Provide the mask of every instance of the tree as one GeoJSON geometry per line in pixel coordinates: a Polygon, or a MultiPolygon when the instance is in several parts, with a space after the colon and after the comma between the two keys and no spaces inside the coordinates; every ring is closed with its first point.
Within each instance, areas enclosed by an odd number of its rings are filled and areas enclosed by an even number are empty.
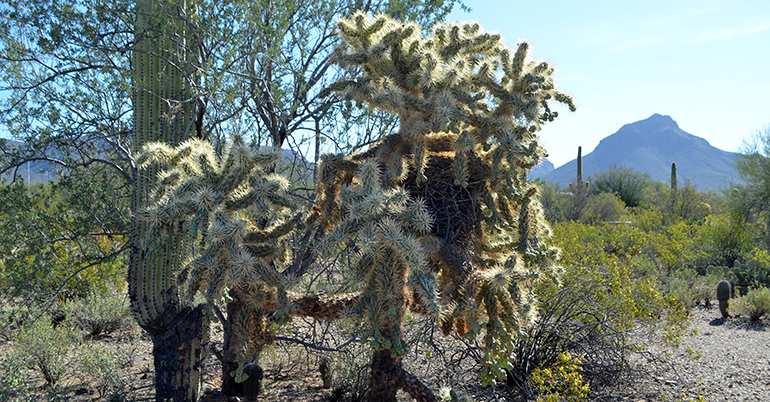
{"type": "Polygon", "coordinates": [[[338,23],[343,44],[338,53],[341,64],[360,68],[360,76],[333,84],[329,89],[372,109],[385,111],[398,117],[399,130],[372,145],[367,151],[348,156],[325,156],[320,172],[322,220],[336,223],[335,233],[354,233],[362,218],[374,212],[382,222],[375,230],[363,228],[366,234],[352,239],[363,244],[386,244],[375,231],[387,232],[405,254],[391,253],[392,246],[361,247],[361,266],[366,267],[367,286],[360,307],[370,329],[372,351],[370,383],[366,398],[372,401],[395,401],[397,389],[403,389],[419,401],[433,401],[434,396],[401,366],[405,353],[399,333],[408,295],[413,294],[417,310],[432,313],[446,333],[454,331],[473,340],[485,327],[483,377],[488,384],[504,378],[515,335],[535,317],[532,286],[537,280],[554,280],[557,275],[554,264],[556,250],[546,244],[550,233],[537,200],[539,189],[526,175],[545,155],[534,132],[558,115],[548,107],[551,100],[575,109],[571,98],[555,89],[550,63],[527,61],[528,43],[520,43],[514,54],[501,42],[501,36],[482,32],[478,24],[441,24],[424,37],[416,24],[402,24],[380,14],[370,18],[361,12],[338,23]],[[388,193],[372,185],[372,159],[383,169],[379,177],[382,188],[405,194],[401,200],[421,200],[433,222],[430,233],[419,233],[424,224],[416,211],[405,221],[387,220],[388,204],[388,193]],[[421,268],[421,261],[410,257],[411,241],[399,239],[406,233],[416,236],[428,260],[428,269],[421,268]],[[449,311],[437,310],[437,294],[449,311]],[[397,259],[386,264],[390,269],[378,269],[388,257],[397,259]],[[360,198],[352,203],[348,197],[351,193],[360,198]],[[398,228],[405,224],[411,231],[398,228]]]}
{"type": "MultiPolygon", "coordinates": [[[[257,145],[290,146],[298,153],[304,137],[296,135],[310,129],[320,148],[321,138],[344,139],[347,127],[339,124],[339,117],[353,110],[338,104],[338,98],[319,98],[321,87],[347,72],[334,67],[331,56],[334,44],[333,21],[358,9],[391,13],[399,18],[416,20],[426,26],[445,17],[455,3],[411,0],[380,2],[321,1],[310,4],[305,1],[231,1],[223,2],[125,1],[99,2],[74,0],[70,2],[39,1],[30,3],[6,2],[1,9],[12,10],[0,17],[0,59],[5,67],[0,73],[0,89],[8,95],[0,100],[0,115],[4,130],[27,144],[21,149],[2,144],[2,173],[13,171],[25,162],[45,160],[62,168],[59,174],[98,167],[111,170],[114,177],[105,193],[128,197],[134,193],[132,207],[115,212],[123,220],[146,207],[146,193],[156,178],[153,168],[143,174],[136,170],[134,157],[146,142],[161,141],[174,145],[192,137],[213,139],[220,153],[229,134],[240,130],[257,145]]],[[[167,268],[179,267],[184,255],[168,253],[170,266],[163,257],[148,261],[141,237],[146,223],[135,222],[130,282],[138,321],[164,345],[156,350],[157,399],[174,397],[178,401],[195,398],[200,377],[194,362],[200,358],[198,344],[203,342],[205,330],[200,327],[201,306],[180,304],[175,283],[167,268]],[[163,364],[164,348],[177,342],[192,348],[188,360],[163,364]],[[190,335],[190,342],[162,337],[175,331],[190,335]]],[[[362,141],[376,139],[390,127],[364,115],[355,116],[364,122],[362,141]]],[[[162,257],[172,241],[157,248],[162,257]]],[[[88,174],[79,178],[89,183],[88,174]]],[[[183,234],[174,240],[185,242],[183,234]]]]}
{"type": "Polygon", "coordinates": [[[599,193],[604,192],[617,195],[628,207],[636,207],[642,204],[647,191],[651,185],[652,180],[648,173],[638,172],[631,168],[623,166],[617,166],[612,164],[607,171],[596,172],[593,176],[591,180],[594,192],[599,193]]]}
{"type": "Polygon", "coordinates": [[[770,126],[766,126],[762,131],[758,131],[748,140],[744,142],[743,149],[736,162],[736,167],[741,178],[746,184],[734,186],[730,195],[735,208],[748,220],[762,223],[765,227],[765,247],[770,249],[770,231],[770,192],[770,126]]]}

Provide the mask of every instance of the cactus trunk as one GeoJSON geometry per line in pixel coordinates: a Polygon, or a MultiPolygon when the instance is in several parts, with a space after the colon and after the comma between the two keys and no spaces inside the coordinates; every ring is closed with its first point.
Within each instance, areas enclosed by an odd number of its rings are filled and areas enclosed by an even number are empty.
{"type": "Polygon", "coordinates": [[[397,402],[397,389],[404,389],[416,402],[436,402],[437,400],[432,391],[414,376],[404,370],[402,366],[402,359],[393,357],[390,350],[377,350],[373,353],[370,365],[370,376],[367,395],[367,400],[373,402],[397,402]]]}
{"type": "Polygon", "coordinates": [[[156,377],[156,401],[197,401],[199,397],[199,387],[202,377],[203,350],[207,339],[207,331],[203,323],[203,305],[193,307],[185,307],[175,318],[176,323],[165,326],[165,331],[153,335],[153,352],[156,377]]]}
{"type": "Polygon", "coordinates": [[[719,306],[720,312],[723,318],[729,318],[728,308],[729,306],[729,300],[719,300],[719,306]]]}
{"type": "Polygon", "coordinates": [[[397,391],[405,378],[400,359],[392,357],[390,350],[385,349],[374,351],[371,361],[370,370],[370,375],[367,400],[373,402],[377,401],[388,402],[397,402],[396,395],[397,391]]]}
{"type": "Polygon", "coordinates": [[[672,190],[676,190],[678,186],[677,177],[677,167],[675,162],[673,162],[671,166],[671,176],[670,181],[672,190]]]}
{"type": "MultiPolygon", "coordinates": [[[[140,326],[153,337],[156,375],[156,401],[172,400],[179,402],[198,400],[201,381],[201,364],[208,331],[203,324],[202,306],[182,306],[174,276],[184,261],[190,240],[182,233],[152,240],[146,236],[148,224],[137,218],[137,212],[147,208],[150,189],[156,170],[141,174],[135,168],[133,172],[134,184],[132,199],[133,218],[131,232],[131,252],[128,273],[129,293],[133,312],[140,326]]],[[[186,3],[171,3],[148,0],[138,0],[136,4],[135,43],[132,78],[134,87],[133,106],[134,127],[132,148],[135,155],[147,142],[158,141],[174,144],[181,142],[194,127],[195,107],[181,70],[190,71],[186,49],[193,48],[186,42],[188,27],[178,16],[178,7],[188,12],[186,3]]]]}
{"type": "Polygon", "coordinates": [[[583,176],[582,155],[582,146],[578,146],[577,165],[577,174],[576,183],[579,187],[583,185],[583,176]]]}

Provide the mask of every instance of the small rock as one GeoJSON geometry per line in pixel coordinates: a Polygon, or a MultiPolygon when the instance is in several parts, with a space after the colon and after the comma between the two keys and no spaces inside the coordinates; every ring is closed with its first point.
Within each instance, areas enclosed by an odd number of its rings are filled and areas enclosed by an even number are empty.
{"type": "Polygon", "coordinates": [[[81,396],[80,395],[92,394],[94,392],[92,391],[91,391],[87,388],[84,387],[80,388],[75,391],[75,395],[81,396]]]}

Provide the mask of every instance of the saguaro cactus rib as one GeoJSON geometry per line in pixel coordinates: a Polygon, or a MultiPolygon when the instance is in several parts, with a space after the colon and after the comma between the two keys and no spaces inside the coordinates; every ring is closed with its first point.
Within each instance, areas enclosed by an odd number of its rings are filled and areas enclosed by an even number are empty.
{"type": "MultiPolygon", "coordinates": [[[[133,310],[139,324],[152,336],[156,371],[156,401],[174,400],[178,402],[197,401],[200,391],[203,350],[207,337],[207,329],[203,326],[202,306],[186,306],[181,303],[174,275],[179,270],[189,248],[189,239],[181,232],[159,240],[148,239],[151,224],[138,218],[138,213],[148,206],[152,180],[156,177],[157,167],[141,173],[135,167],[132,203],[133,219],[131,233],[132,249],[128,272],[129,293],[133,310]]],[[[171,39],[171,33],[179,40],[185,40],[189,27],[174,17],[178,7],[186,8],[186,2],[139,0],[136,5],[135,36],[132,79],[134,87],[133,102],[134,121],[133,134],[133,151],[135,155],[150,141],[160,141],[174,145],[182,141],[193,124],[195,104],[187,101],[190,97],[181,68],[186,66],[190,57],[179,43],[171,39]],[[173,12],[165,12],[167,7],[172,7],[173,12]]]]}

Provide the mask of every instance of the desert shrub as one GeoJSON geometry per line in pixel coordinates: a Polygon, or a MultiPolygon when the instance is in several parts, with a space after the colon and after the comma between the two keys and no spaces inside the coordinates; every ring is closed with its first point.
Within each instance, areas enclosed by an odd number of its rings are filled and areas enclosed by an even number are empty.
{"type": "Polygon", "coordinates": [[[68,322],[63,323],[55,328],[51,324],[50,317],[44,314],[32,315],[38,318],[21,328],[13,341],[15,357],[19,359],[28,369],[39,371],[47,383],[53,385],[59,381],[67,369],[67,356],[75,339],[75,334],[68,322]]]}
{"type": "Polygon", "coordinates": [[[126,260],[120,250],[126,242],[124,236],[92,236],[93,231],[108,232],[106,227],[97,229],[99,222],[116,225],[106,225],[119,234],[123,225],[113,221],[113,217],[101,215],[115,211],[115,204],[105,205],[95,201],[105,196],[105,192],[97,186],[89,185],[88,189],[76,186],[70,179],[61,179],[54,184],[41,186],[28,192],[24,185],[0,183],[0,244],[0,296],[10,299],[21,299],[30,303],[48,302],[62,296],[84,296],[92,290],[103,290],[109,286],[124,287],[126,260]],[[80,209],[73,208],[74,199],[80,199],[80,209]],[[90,208],[104,207],[104,211],[97,213],[90,208]]]}
{"type": "Polygon", "coordinates": [[[93,388],[97,391],[99,399],[103,398],[110,401],[122,401],[126,399],[129,383],[129,379],[122,375],[121,371],[128,367],[130,362],[120,354],[116,354],[102,345],[90,343],[85,345],[81,348],[77,363],[78,371],[78,376],[82,384],[93,388]]]}
{"type": "Polygon", "coordinates": [[[594,194],[588,197],[581,211],[580,222],[592,224],[599,224],[603,222],[621,220],[625,213],[625,205],[620,198],[616,195],[608,193],[594,194]]]}
{"type": "Polygon", "coordinates": [[[560,354],[566,352],[583,358],[582,373],[592,386],[613,383],[628,366],[628,357],[638,349],[628,334],[631,329],[640,328],[647,331],[648,338],[663,344],[676,345],[687,324],[687,312],[674,297],[661,294],[661,287],[656,277],[647,275],[647,270],[638,267],[646,264],[645,243],[647,239],[643,231],[623,226],[591,226],[574,223],[554,225],[554,240],[561,249],[561,263],[564,267],[561,286],[550,282],[542,282],[537,292],[541,294],[540,317],[534,326],[530,328],[516,341],[515,356],[508,380],[531,399],[529,380],[533,369],[557,365],[560,354]]]}
{"type": "Polygon", "coordinates": [[[547,367],[540,367],[534,370],[530,376],[532,385],[536,387],[538,391],[537,402],[574,402],[586,400],[590,389],[588,384],[583,383],[582,376],[580,372],[583,359],[578,356],[572,357],[569,352],[562,352],[557,357],[557,362],[553,366],[547,367]]]}
{"type": "Polygon", "coordinates": [[[619,167],[613,164],[607,171],[596,172],[589,180],[592,188],[595,193],[607,193],[616,195],[624,202],[626,206],[633,207],[640,206],[644,201],[648,188],[652,187],[653,181],[648,173],[640,172],[628,167],[622,166],[619,167]]]}
{"type": "Polygon", "coordinates": [[[22,399],[27,390],[27,383],[28,377],[26,368],[23,363],[19,360],[17,356],[6,356],[0,360],[0,400],[7,401],[32,401],[31,396],[27,399],[22,399]]]}
{"type": "Polygon", "coordinates": [[[750,320],[755,321],[759,320],[763,316],[770,312],[770,289],[766,288],[760,288],[758,289],[752,289],[744,296],[739,297],[733,300],[731,303],[733,310],[749,316],[750,320]]]}
{"type": "Polygon", "coordinates": [[[130,314],[130,305],[125,295],[114,292],[93,292],[83,299],[78,299],[70,303],[68,307],[74,323],[79,327],[93,336],[103,333],[109,333],[118,330],[127,326],[132,318],[130,314]]]}
{"type": "Polygon", "coordinates": [[[618,196],[608,193],[592,194],[588,191],[579,191],[574,194],[557,184],[546,183],[542,185],[541,200],[546,219],[551,223],[571,221],[594,224],[607,221],[616,221],[625,219],[626,214],[625,205],[618,196]]]}
{"type": "Polygon", "coordinates": [[[707,307],[714,297],[714,288],[721,277],[715,274],[699,275],[697,271],[691,268],[683,268],[672,272],[671,274],[661,279],[665,286],[666,293],[674,298],[681,303],[684,308],[689,309],[702,303],[707,307]]]}
{"type": "Polygon", "coordinates": [[[753,242],[755,237],[754,228],[746,223],[739,215],[733,213],[725,215],[711,215],[707,217],[705,222],[700,226],[694,240],[694,246],[701,257],[698,266],[704,268],[710,265],[721,266],[732,266],[735,260],[743,261],[749,258],[755,248],[753,242]]]}

